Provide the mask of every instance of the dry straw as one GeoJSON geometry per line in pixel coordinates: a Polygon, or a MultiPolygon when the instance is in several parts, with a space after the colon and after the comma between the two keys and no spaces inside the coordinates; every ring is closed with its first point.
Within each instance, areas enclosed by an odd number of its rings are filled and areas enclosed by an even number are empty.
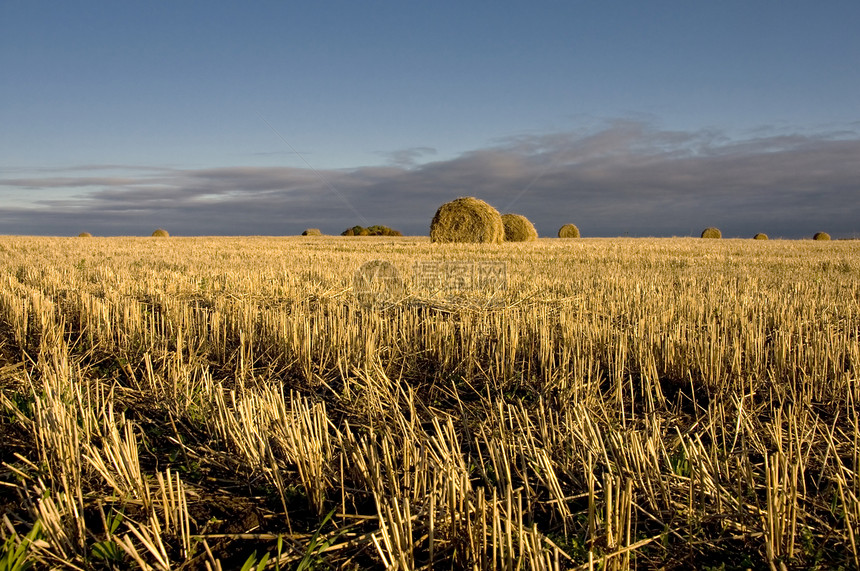
{"type": "Polygon", "coordinates": [[[813,235],[813,240],[822,241],[827,241],[831,240],[831,236],[827,233],[823,232],[818,232],[813,235]]]}
{"type": "Polygon", "coordinates": [[[169,237],[169,233],[165,229],[159,228],[154,231],[151,236],[154,237],[169,237]]]}
{"type": "Polygon", "coordinates": [[[517,214],[505,214],[501,216],[504,227],[505,237],[505,241],[512,242],[534,241],[538,238],[538,234],[532,223],[524,216],[517,214]]]}
{"type": "Polygon", "coordinates": [[[78,237],[86,238],[94,236],[91,233],[87,232],[80,232],[82,233],[78,234],[78,237]]]}
{"type": "Polygon", "coordinates": [[[712,227],[704,229],[701,235],[701,238],[718,239],[722,237],[721,232],[718,228],[712,227]]]}
{"type": "Polygon", "coordinates": [[[769,238],[767,234],[763,233],[758,233],[754,235],[753,239],[756,240],[768,240],[769,238]]]}
{"type": "MultiPolygon", "coordinates": [[[[801,240],[779,240],[766,249],[735,240],[730,257],[701,255],[707,248],[691,239],[624,239],[608,253],[606,240],[554,243],[544,239],[512,253],[508,248],[414,242],[411,248],[387,248],[381,262],[379,242],[298,241],[288,257],[271,255],[284,245],[279,239],[211,238],[159,241],[143,255],[125,239],[69,242],[57,249],[54,238],[0,236],[4,268],[24,268],[0,281],[0,313],[5,341],[17,344],[0,369],[0,425],[15,423],[29,436],[3,462],[8,500],[0,517],[1,560],[35,568],[90,567],[95,553],[112,553],[133,569],[239,568],[235,553],[270,551],[277,539],[289,545],[270,567],[298,568],[312,555],[321,567],[346,568],[356,559],[369,568],[582,569],[699,568],[727,556],[720,543],[731,534],[732,557],[751,559],[760,568],[805,567],[860,569],[860,493],[857,361],[860,308],[851,294],[860,244],[840,241],[822,248],[801,240]],[[480,261],[503,262],[506,287],[453,293],[467,269],[475,285],[480,265],[456,261],[475,254],[480,261]],[[416,258],[449,260],[453,272],[432,263],[417,295],[407,294],[395,268],[410,268],[416,258]],[[120,360],[129,385],[115,391],[117,371],[97,367],[91,356],[120,360]],[[230,508],[231,515],[194,527],[188,504],[196,515],[230,508]],[[175,446],[147,446],[153,432],[172,435],[175,446]],[[425,391],[414,387],[454,378],[449,390],[425,391]],[[236,528],[249,517],[273,524],[269,529],[236,528]],[[653,431],[681,420],[687,428],[653,431]],[[784,279],[789,256],[793,278],[784,279]],[[87,272],[75,271],[84,256],[87,272]],[[173,412],[157,414],[159,402],[173,412]],[[263,485],[270,501],[259,501],[263,485]]],[[[244,568],[262,568],[254,554],[244,568]]]]}
{"type": "Polygon", "coordinates": [[[498,211],[484,201],[471,197],[461,197],[442,205],[437,211],[431,223],[430,236],[432,242],[501,243],[505,237],[505,230],[502,218],[498,211]]]}
{"type": "Polygon", "coordinates": [[[558,234],[558,238],[580,238],[580,232],[577,226],[573,224],[569,223],[564,225],[559,229],[558,234]]]}
{"type": "Polygon", "coordinates": [[[304,230],[301,235],[304,236],[320,236],[323,234],[322,233],[319,229],[315,228],[307,228],[309,229],[304,230]]]}

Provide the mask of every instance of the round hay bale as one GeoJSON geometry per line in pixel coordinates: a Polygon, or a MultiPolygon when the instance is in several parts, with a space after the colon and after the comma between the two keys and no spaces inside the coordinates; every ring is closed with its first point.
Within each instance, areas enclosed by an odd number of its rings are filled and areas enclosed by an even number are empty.
{"type": "Polygon", "coordinates": [[[712,227],[704,229],[701,235],[701,238],[714,239],[718,239],[722,237],[721,232],[718,228],[712,227]]]}
{"type": "Polygon", "coordinates": [[[321,236],[322,232],[318,229],[314,228],[309,228],[305,230],[304,230],[301,235],[304,236],[321,236]]]}
{"type": "Polygon", "coordinates": [[[505,237],[505,231],[501,216],[497,210],[484,201],[471,197],[461,197],[440,206],[431,222],[430,233],[431,242],[488,243],[501,243],[505,237]]]}
{"type": "Polygon", "coordinates": [[[512,214],[508,213],[501,216],[504,227],[505,237],[505,241],[512,242],[517,242],[532,241],[538,239],[538,234],[532,223],[524,216],[517,214],[512,214]]]}
{"type": "Polygon", "coordinates": [[[82,233],[78,234],[78,237],[84,238],[88,238],[93,236],[91,233],[87,232],[80,232],[82,233]]]}
{"type": "Polygon", "coordinates": [[[824,232],[816,232],[813,237],[813,240],[822,241],[827,241],[831,240],[831,236],[828,233],[824,232]]]}
{"type": "Polygon", "coordinates": [[[763,233],[758,233],[754,235],[753,239],[756,240],[768,240],[769,238],[767,234],[763,233]]]}
{"type": "Polygon", "coordinates": [[[151,236],[154,237],[169,237],[169,232],[164,229],[160,228],[153,231],[153,232],[151,236]]]}
{"type": "Polygon", "coordinates": [[[577,226],[573,224],[565,224],[559,229],[558,234],[558,238],[580,238],[580,232],[577,226]]]}

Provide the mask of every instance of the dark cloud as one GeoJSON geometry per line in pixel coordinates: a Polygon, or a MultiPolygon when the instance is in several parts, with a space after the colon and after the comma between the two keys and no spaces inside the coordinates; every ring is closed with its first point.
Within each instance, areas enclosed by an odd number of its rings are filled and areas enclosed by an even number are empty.
{"type": "Polygon", "coordinates": [[[385,152],[377,153],[387,158],[389,163],[395,166],[402,167],[414,167],[418,160],[428,155],[436,155],[437,149],[430,147],[413,147],[406,149],[402,149],[392,152],[385,152]]]}
{"type": "Polygon", "coordinates": [[[360,222],[390,225],[409,234],[426,234],[433,214],[442,202],[464,195],[480,196],[501,210],[528,215],[542,235],[553,235],[561,224],[574,221],[586,235],[692,235],[709,225],[719,226],[727,236],[749,236],[760,231],[773,236],[804,237],[822,229],[837,237],[859,235],[860,139],[856,131],[833,131],[825,133],[780,133],[762,129],[739,141],[715,129],[690,132],[660,130],[647,121],[615,121],[598,130],[514,137],[452,159],[415,164],[433,150],[425,148],[406,149],[390,156],[390,165],[345,170],[239,167],[200,169],[99,167],[95,165],[55,172],[38,172],[30,179],[17,169],[14,178],[0,178],[0,189],[51,189],[42,199],[36,194],[30,208],[0,208],[0,233],[39,234],[73,234],[84,229],[97,234],[144,234],[161,225],[177,235],[254,234],[273,235],[296,234],[306,227],[317,227],[332,234],[360,222]],[[92,176],[98,170],[124,171],[118,176],[92,176]]]}
{"type": "Polygon", "coordinates": [[[45,178],[22,178],[0,179],[0,186],[31,190],[59,188],[73,188],[103,186],[133,186],[139,182],[134,179],[129,178],[107,177],[47,177],[45,178]]]}

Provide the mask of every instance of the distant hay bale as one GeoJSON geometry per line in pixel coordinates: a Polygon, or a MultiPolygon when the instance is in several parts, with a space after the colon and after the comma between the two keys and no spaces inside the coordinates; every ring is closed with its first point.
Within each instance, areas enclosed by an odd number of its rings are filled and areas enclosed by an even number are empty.
{"type": "Polygon", "coordinates": [[[823,232],[818,232],[813,235],[813,240],[822,241],[827,241],[831,240],[831,236],[827,233],[823,232]]]}
{"type": "Polygon", "coordinates": [[[768,240],[769,238],[767,234],[763,233],[758,233],[754,235],[753,239],[756,240],[768,240]]]}
{"type": "Polygon", "coordinates": [[[309,228],[305,230],[304,230],[301,235],[304,236],[321,236],[322,232],[318,229],[314,228],[309,228]]]}
{"type": "Polygon", "coordinates": [[[87,232],[80,232],[82,233],[78,234],[78,237],[87,238],[94,236],[91,233],[87,232]]]}
{"type": "Polygon", "coordinates": [[[169,233],[165,229],[159,228],[154,231],[151,236],[154,237],[169,237],[169,233]]]}
{"type": "Polygon", "coordinates": [[[714,239],[718,239],[722,237],[721,232],[718,228],[712,227],[704,229],[701,235],[701,238],[714,239]]]}
{"type": "Polygon", "coordinates": [[[505,241],[512,242],[517,242],[532,241],[538,239],[538,234],[533,225],[526,217],[522,215],[509,213],[501,216],[504,228],[505,236],[505,241]]]}
{"type": "Polygon", "coordinates": [[[565,224],[559,229],[558,234],[558,238],[580,238],[580,232],[577,226],[573,224],[565,224]]]}
{"type": "Polygon", "coordinates": [[[430,233],[431,242],[484,243],[501,243],[505,237],[505,230],[502,218],[497,210],[484,201],[471,197],[461,197],[440,206],[431,222],[430,233]]]}

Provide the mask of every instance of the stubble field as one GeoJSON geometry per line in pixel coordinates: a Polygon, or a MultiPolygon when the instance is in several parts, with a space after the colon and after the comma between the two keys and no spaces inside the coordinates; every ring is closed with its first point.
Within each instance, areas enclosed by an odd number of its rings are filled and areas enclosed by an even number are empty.
{"type": "Polygon", "coordinates": [[[857,410],[860,395],[860,242],[663,239],[545,239],[523,244],[438,246],[423,238],[60,238],[0,237],[0,533],[0,568],[307,569],[341,568],[510,569],[860,568],[860,441],[857,410]],[[490,267],[490,281],[469,281],[490,267]]]}

